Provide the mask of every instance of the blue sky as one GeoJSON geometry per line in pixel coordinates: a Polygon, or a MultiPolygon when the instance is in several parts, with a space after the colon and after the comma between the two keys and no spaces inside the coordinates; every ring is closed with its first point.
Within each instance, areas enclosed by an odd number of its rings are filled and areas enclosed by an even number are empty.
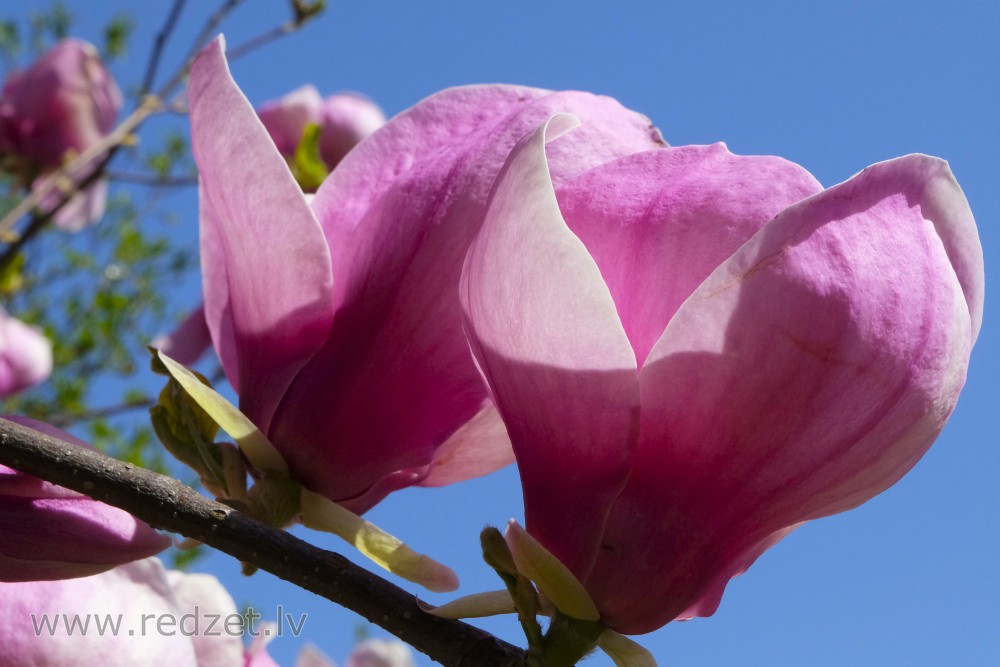
{"type": "MultiPolygon", "coordinates": [[[[447,86],[480,82],[505,82],[606,93],[650,117],[671,144],[726,142],[735,153],[780,155],[803,165],[827,186],[845,179],[871,163],[915,151],[947,158],[965,191],[979,224],[987,265],[987,312],[964,392],[953,418],[931,451],[901,483],[859,509],[805,526],[766,554],[747,574],[733,581],[715,617],[674,624],[640,639],[664,665],[991,665],[1000,660],[1000,577],[997,573],[1000,515],[996,478],[1000,477],[997,418],[1000,335],[992,303],[1000,212],[1000,47],[1000,3],[984,0],[959,3],[801,0],[676,2],[668,0],[573,3],[515,0],[502,3],[367,0],[333,3],[326,15],[304,32],[235,62],[232,72],[252,102],[259,103],[310,82],[326,93],[344,89],[362,91],[392,114],[447,86]]],[[[522,511],[516,473],[508,469],[493,477],[440,490],[413,490],[396,494],[369,515],[374,521],[456,568],[463,581],[462,594],[497,588],[499,583],[479,560],[477,534],[485,523],[501,524],[522,511]]],[[[263,573],[244,579],[229,557],[215,556],[197,564],[222,578],[239,603],[252,602],[266,614],[279,605],[295,615],[309,613],[304,636],[341,662],[363,620],[263,573]]],[[[138,82],[151,40],[171,3],[143,2],[130,58],[114,66],[124,86],[138,82]]],[[[285,18],[285,3],[250,0],[224,28],[232,46],[285,18]]],[[[66,3],[79,19],[77,35],[96,40],[99,25],[115,10],[136,8],[139,3],[108,0],[66,3]]],[[[190,42],[200,3],[195,4],[164,64],[170,65],[190,42]]],[[[195,235],[196,197],[189,191],[169,200],[195,235]]],[[[272,644],[272,655],[289,666],[304,640],[285,636],[272,644]]],[[[521,641],[515,622],[489,621],[485,626],[512,641],[521,641]]],[[[177,304],[197,302],[196,292],[177,293],[177,304]]],[[[343,552],[338,543],[320,536],[316,541],[343,552]]],[[[600,655],[585,664],[611,665],[600,655]]],[[[153,124],[143,136],[156,137],[153,124]]]]}

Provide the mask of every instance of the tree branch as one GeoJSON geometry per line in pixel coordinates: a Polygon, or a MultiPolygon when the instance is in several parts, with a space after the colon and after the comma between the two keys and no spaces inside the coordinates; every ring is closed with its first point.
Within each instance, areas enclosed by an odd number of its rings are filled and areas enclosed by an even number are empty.
{"type": "Polygon", "coordinates": [[[155,38],[154,46],[149,59],[139,95],[140,99],[151,91],[155,78],[162,52],[177,22],[186,0],[175,0],[172,8],[163,26],[155,38]]]}
{"type": "Polygon", "coordinates": [[[451,667],[512,667],[524,665],[525,652],[463,622],[440,619],[422,611],[416,596],[355,565],[338,554],[312,546],[282,530],[269,527],[223,504],[208,499],[176,480],[45,435],[0,418],[0,463],[121,508],[155,527],[193,538],[352,610],[446,666],[451,667]]]}
{"type": "Polygon", "coordinates": [[[181,176],[161,175],[152,173],[113,171],[107,171],[107,178],[112,181],[131,183],[141,185],[146,185],[152,187],[192,187],[198,184],[197,176],[181,176]]]}

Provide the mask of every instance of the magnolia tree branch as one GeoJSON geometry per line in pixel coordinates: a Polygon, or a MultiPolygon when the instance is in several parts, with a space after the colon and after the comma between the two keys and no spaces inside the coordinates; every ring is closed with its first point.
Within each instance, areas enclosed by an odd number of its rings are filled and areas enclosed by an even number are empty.
{"type": "Polygon", "coordinates": [[[174,3],[163,26],[157,35],[154,44],[147,66],[140,92],[140,98],[151,91],[163,50],[172,32],[183,9],[186,0],[174,0],[174,3]]]}
{"type": "Polygon", "coordinates": [[[482,630],[458,621],[440,619],[423,612],[416,596],[359,567],[338,554],[315,547],[282,530],[269,527],[228,506],[208,499],[176,480],[48,436],[0,418],[0,463],[120,508],[155,527],[193,538],[356,612],[442,664],[451,667],[511,667],[524,665],[525,653],[482,630]]]}

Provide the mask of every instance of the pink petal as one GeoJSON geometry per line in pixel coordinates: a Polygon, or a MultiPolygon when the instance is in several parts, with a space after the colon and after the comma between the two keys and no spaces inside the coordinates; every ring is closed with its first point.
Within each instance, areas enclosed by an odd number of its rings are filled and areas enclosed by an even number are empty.
{"type": "Polygon", "coordinates": [[[496,182],[482,230],[470,249],[462,278],[461,295],[471,345],[505,422],[517,455],[524,492],[527,524],[532,534],[575,573],[586,572],[596,556],[604,517],[628,476],[638,423],[638,388],[635,358],[599,270],[580,240],[570,232],[560,214],[545,160],[545,143],[574,128],[578,120],[561,114],[530,134],[515,147],[496,182]]]}
{"type": "Polygon", "coordinates": [[[172,333],[158,337],[152,342],[152,346],[160,350],[179,363],[189,366],[198,361],[207,349],[211,347],[212,342],[205,315],[204,305],[194,308],[190,313],[172,333]]]}
{"type": "Polygon", "coordinates": [[[380,107],[364,96],[346,93],[329,96],[322,104],[320,146],[322,158],[330,169],[338,164],[349,151],[363,139],[372,134],[386,123],[386,119],[380,107]]]}
{"type": "Polygon", "coordinates": [[[178,620],[184,618],[182,629],[188,632],[198,629],[190,638],[196,653],[198,667],[239,667],[244,656],[242,638],[223,629],[226,619],[236,617],[239,613],[231,596],[215,577],[207,574],[194,574],[178,571],[167,571],[166,576],[175,599],[175,605],[179,613],[178,620]],[[209,625],[214,619],[222,619],[216,623],[219,632],[206,632],[209,625]]]}
{"type": "Polygon", "coordinates": [[[52,373],[52,345],[40,330],[8,315],[0,308],[0,397],[12,394],[44,381],[52,373]]]}
{"type": "Polygon", "coordinates": [[[415,662],[411,651],[407,645],[395,639],[388,640],[373,638],[362,641],[358,644],[347,659],[346,667],[415,667],[415,662]]]}
{"type": "MultiPolygon", "coordinates": [[[[5,467],[0,466],[0,552],[0,581],[29,581],[80,577],[102,572],[118,565],[150,556],[170,546],[170,539],[122,510],[5,467]]],[[[24,417],[7,416],[5,418],[75,445],[90,448],[88,444],[55,427],[24,417]]]]}
{"type": "Polygon", "coordinates": [[[304,85],[279,99],[264,103],[257,112],[262,123],[281,154],[285,156],[292,156],[303,137],[304,130],[308,124],[319,124],[322,99],[313,85],[304,85]]]}
{"type": "Polygon", "coordinates": [[[777,157],[735,156],[722,143],[711,146],[690,146],[641,152],[598,167],[565,184],[557,193],[561,210],[571,230],[579,236],[596,262],[615,302],[640,366],[679,306],[711,272],[783,208],[823,189],[803,168],[777,157]]]}
{"type": "MultiPolygon", "coordinates": [[[[327,236],[333,258],[336,317],[328,342],[295,379],[275,417],[269,436],[280,447],[282,442],[296,442],[296,450],[285,454],[308,488],[335,500],[358,499],[389,475],[391,486],[429,474],[435,450],[480,411],[486,391],[472,361],[462,329],[457,286],[466,251],[483,218],[490,187],[515,142],[557,110],[575,111],[589,123],[570,144],[559,139],[549,147],[554,173],[564,180],[611,159],[660,145],[659,136],[646,119],[621,107],[616,101],[582,93],[558,93],[511,86],[480,86],[448,90],[418,104],[354,147],[323,184],[312,204],[327,236]]],[[[503,461],[509,444],[499,436],[479,449],[485,460],[503,461]]]]}
{"type": "Polygon", "coordinates": [[[201,174],[203,242],[206,317],[221,359],[226,365],[233,356],[222,333],[231,325],[238,364],[238,390],[243,411],[265,432],[274,409],[292,378],[326,339],[333,313],[330,257],[321,230],[302,193],[259,119],[228,73],[221,37],[204,49],[192,68],[189,90],[192,131],[192,146],[201,174]]]}
{"type": "Polygon", "coordinates": [[[982,293],[975,225],[945,162],[924,156],[910,156],[872,166],[850,180],[786,209],[713,273],[677,311],[640,373],[643,409],[641,439],[632,476],[610,516],[599,560],[587,584],[610,626],[627,633],[647,632],[686,612],[711,613],[725,583],[793,525],[852,508],[892,485],[924,454],[950,415],[964,380],[982,293]]]}
{"type": "Polygon", "coordinates": [[[420,482],[421,486],[442,486],[488,474],[515,462],[515,456],[509,441],[503,421],[492,402],[486,401],[479,412],[456,431],[435,451],[427,477],[420,482]]]}
{"type": "Polygon", "coordinates": [[[122,566],[98,575],[64,581],[0,583],[0,622],[4,630],[0,642],[0,666],[9,667],[53,665],[71,665],[113,667],[130,667],[136,665],[169,665],[173,667],[203,667],[196,658],[192,638],[180,633],[181,614],[161,563],[156,559],[147,559],[122,566]],[[70,635],[66,625],[75,623],[74,632],[70,635]],[[105,628],[100,634],[99,624],[105,628]]]}

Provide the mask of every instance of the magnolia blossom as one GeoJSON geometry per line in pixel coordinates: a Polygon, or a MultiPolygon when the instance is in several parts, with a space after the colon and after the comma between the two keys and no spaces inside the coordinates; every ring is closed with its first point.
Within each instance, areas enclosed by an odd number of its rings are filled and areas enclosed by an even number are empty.
{"type": "Polygon", "coordinates": [[[120,566],[98,575],[64,581],[0,583],[0,667],[22,667],[26,665],[99,665],[107,667],[133,667],[137,665],[169,665],[173,667],[244,667],[241,618],[231,597],[213,576],[167,571],[158,559],[152,558],[120,566]]]}
{"type": "Polygon", "coordinates": [[[347,660],[346,667],[415,667],[415,662],[412,653],[407,645],[397,640],[367,639],[356,646],[347,660]]]}
{"type": "Polygon", "coordinates": [[[211,346],[211,336],[205,319],[204,306],[199,306],[188,314],[178,327],[169,334],[161,335],[154,339],[151,345],[184,365],[191,365],[198,361],[201,357],[211,346]]]}
{"type": "MultiPolygon", "coordinates": [[[[108,570],[123,563],[145,558],[161,551],[170,545],[170,539],[123,511],[64,488],[0,465],[0,558],[0,581],[16,582],[84,577],[108,570]]],[[[91,448],[88,444],[59,429],[28,418],[9,416],[5,418],[77,446],[91,448]]]]}
{"type": "MultiPolygon", "coordinates": [[[[416,667],[412,652],[406,644],[397,640],[367,639],[357,644],[347,659],[345,667],[416,667]]],[[[279,667],[277,663],[270,657],[265,647],[274,636],[260,635],[252,643],[246,654],[246,661],[244,667],[279,667]]],[[[313,645],[305,645],[296,658],[295,667],[338,667],[336,663],[313,645]]]]}
{"type": "Polygon", "coordinates": [[[308,124],[314,124],[320,127],[320,156],[329,170],[336,166],[352,147],[386,123],[385,116],[378,106],[366,97],[352,93],[341,93],[322,99],[314,86],[305,85],[279,99],[266,103],[260,107],[258,114],[264,126],[281,154],[287,158],[292,158],[308,124]]]}
{"type": "Polygon", "coordinates": [[[205,315],[214,345],[230,383],[238,391],[240,407],[286,458],[289,470],[306,488],[362,513],[395,489],[417,484],[441,485],[489,472],[512,461],[509,443],[473,362],[462,329],[457,284],[467,248],[482,219],[490,188],[508,153],[519,138],[555,111],[573,111],[589,122],[579,142],[558,142],[552,145],[553,176],[567,181],[611,160],[663,144],[646,118],[627,110],[613,100],[584,93],[560,93],[514,86],[480,86],[452,89],[426,99],[357,145],[328,177],[311,202],[306,199],[260,121],[229,75],[220,40],[203,50],[191,71],[190,96],[193,151],[201,173],[201,233],[205,315]]]}
{"type": "Polygon", "coordinates": [[[52,372],[52,346],[48,339],[37,329],[9,316],[0,308],[0,396],[7,396],[44,381],[52,372]]]}
{"type": "Polygon", "coordinates": [[[587,144],[576,122],[563,114],[531,132],[513,149],[495,187],[482,228],[470,250],[460,287],[470,342],[512,439],[522,479],[528,530],[581,580],[607,626],[624,633],[646,633],[674,619],[713,614],[728,581],[800,523],[855,507],[892,485],[916,463],[938,435],[958,399],[982,317],[984,260],[969,204],[944,161],[916,154],[871,166],[844,183],[825,190],[805,169],[777,157],[735,157],[722,144],[637,151],[564,179],[552,169],[553,148],[560,142],[587,144]]]}
{"type": "MultiPolygon", "coordinates": [[[[64,39],[28,68],[11,74],[5,82],[0,100],[0,156],[7,165],[37,187],[51,178],[50,174],[69,158],[94,146],[112,129],[123,102],[120,91],[92,45],[77,39],[64,39]]],[[[78,193],[57,213],[56,222],[65,228],[77,229],[100,218],[104,210],[106,185],[99,181],[85,193],[78,193]]],[[[50,207],[61,198],[61,184],[57,184],[55,191],[42,203],[50,207]]],[[[86,168],[70,176],[67,186],[84,178],[91,172],[86,168]]]]}

